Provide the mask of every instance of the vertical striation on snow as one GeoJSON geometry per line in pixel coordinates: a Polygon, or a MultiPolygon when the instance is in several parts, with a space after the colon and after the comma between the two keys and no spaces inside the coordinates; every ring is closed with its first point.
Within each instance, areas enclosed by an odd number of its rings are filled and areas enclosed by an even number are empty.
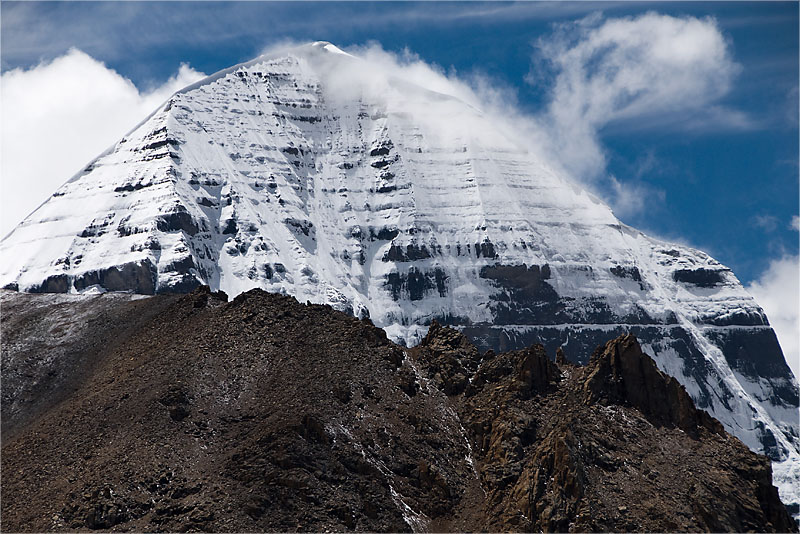
{"type": "Polygon", "coordinates": [[[701,251],[655,240],[617,220],[609,208],[553,171],[529,150],[525,139],[514,137],[461,100],[371,71],[369,65],[323,41],[231,67],[175,94],[150,117],[61,188],[1,243],[0,286],[35,292],[133,291],[137,293],[184,292],[204,283],[233,295],[255,287],[329,305],[371,320],[405,345],[416,345],[432,320],[458,327],[484,348],[507,350],[542,342],[552,354],[559,345],[574,361],[587,356],[597,344],[626,332],[634,333],[661,368],[685,385],[698,407],[708,411],[751,448],[772,457],[784,500],[800,504],[800,430],[797,419],[798,388],[765,315],[730,270],[701,251]]]}

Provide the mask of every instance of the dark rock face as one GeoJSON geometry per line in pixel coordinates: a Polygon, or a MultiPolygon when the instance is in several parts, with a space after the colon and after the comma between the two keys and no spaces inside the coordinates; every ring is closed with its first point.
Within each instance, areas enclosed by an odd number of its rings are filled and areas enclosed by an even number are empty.
{"type": "MultiPolygon", "coordinates": [[[[600,297],[561,297],[548,281],[552,275],[550,265],[504,265],[499,263],[481,268],[480,277],[490,281],[498,289],[491,299],[490,308],[494,315],[493,323],[499,335],[511,333],[513,329],[504,329],[502,325],[526,325],[535,326],[568,324],[581,325],[614,325],[621,324],[644,325],[666,324],[673,319],[668,318],[667,322],[653,318],[643,309],[637,305],[632,306],[632,310],[624,314],[615,313],[607,301],[600,297]]],[[[617,267],[611,270],[617,276],[624,278],[631,278],[642,284],[638,269],[617,267]]],[[[485,338],[484,343],[489,344],[494,350],[499,348],[495,340],[485,338]]],[[[584,266],[580,268],[591,274],[591,266],[584,266]]],[[[526,345],[512,344],[510,348],[520,348],[526,345]]]]}
{"type": "Polygon", "coordinates": [[[64,274],[59,275],[52,275],[45,279],[40,285],[28,289],[32,293],[65,293],[69,291],[69,277],[64,274]]]}
{"type": "Polygon", "coordinates": [[[448,292],[448,278],[443,269],[438,266],[430,270],[422,271],[415,267],[411,267],[405,273],[401,272],[391,272],[386,275],[385,286],[390,290],[392,297],[395,301],[407,298],[412,301],[418,301],[423,299],[426,295],[433,294],[434,289],[440,296],[446,296],[448,292]]]}
{"type": "MultiPolygon", "coordinates": [[[[369,230],[371,240],[386,241],[391,241],[399,235],[399,231],[397,227],[382,227],[377,229],[370,227],[369,230]]],[[[360,235],[360,228],[359,233],[360,235]]]]}
{"type": "MultiPolygon", "coordinates": [[[[596,347],[604,345],[609,338],[616,337],[631,333],[641,342],[660,349],[672,349],[683,356],[683,365],[686,375],[692,376],[698,387],[699,395],[694,401],[697,406],[704,409],[709,407],[714,398],[708,383],[710,379],[706,359],[687,330],[677,325],[618,325],[612,328],[572,327],[563,328],[544,326],[534,327],[524,333],[510,331],[487,325],[468,325],[459,329],[471,339],[479,340],[477,344],[481,350],[511,350],[517,347],[540,343],[544,346],[547,353],[552,354],[561,347],[567,360],[585,365],[596,347]]],[[[763,352],[773,354],[777,349],[779,358],[783,358],[776,341],[759,347],[763,352]]]]}
{"type": "Polygon", "coordinates": [[[711,269],[700,268],[698,269],[680,269],[673,272],[673,280],[701,287],[708,288],[713,287],[724,281],[723,271],[711,269]]]}
{"type": "Polygon", "coordinates": [[[130,263],[97,271],[89,272],[74,278],[73,282],[75,289],[79,291],[94,285],[99,285],[110,291],[119,291],[132,290],[136,293],[150,295],[154,294],[157,275],[155,266],[148,260],[137,263],[130,263]]]}
{"type": "Polygon", "coordinates": [[[621,266],[617,265],[610,269],[611,273],[621,278],[628,278],[638,282],[642,282],[641,274],[638,268],[634,266],[621,266]]]}
{"type": "Polygon", "coordinates": [[[632,336],[623,336],[598,348],[586,368],[568,362],[562,352],[555,364],[541,344],[508,353],[481,352],[461,333],[434,321],[420,346],[408,350],[391,343],[381,329],[322,305],[302,305],[292,298],[253,290],[227,302],[227,296],[202,287],[187,295],[112,302],[111,296],[97,296],[87,314],[95,328],[67,334],[59,345],[62,354],[43,370],[31,359],[22,373],[8,373],[22,358],[22,347],[35,345],[36,332],[55,312],[33,300],[57,297],[4,292],[4,309],[27,310],[2,321],[4,340],[12,331],[12,344],[3,347],[3,521],[8,531],[69,531],[91,529],[122,531],[479,531],[796,531],[772,484],[769,460],[753,453],[696,407],[673,378],[660,373],[632,336]],[[50,400],[35,407],[6,400],[5,393],[19,391],[50,400]],[[63,375],[58,382],[30,381],[30,376],[46,376],[54,368],[63,375]],[[114,333],[115,343],[93,338],[92,331],[114,333]]]}
{"type": "Polygon", "coordinates": [[[393,244],[382,258],[386,262],[409,262],[429,258],[432,256],[425,245],[418,245],[411,243],[406,246],[405,249],[393,244]]]}
{"type": "MultiPolygon", "coordinates": [[[[773,330],[762,330],[753,332],[731,329],[724,331],[717,331],[710,334],[711,339],[722,349],[727,361],[731,368],[749,377],[755,378],[772,379],[786,376],[788,369],[785,358],[780,352],[766,351],[762,348],[777,345],[777,340],[773,330]],[[749,356],[756,353],[761,356],[756,359],[749,356]]],[[[793,391],[793,396],[786,397],[787,402],[798,404],[797,392],[793,391]]],[[[779,391],[777,396],[782,396],[779,391]]]]}
{"type": "Polygon", "coordinates": [[[588,376],[583,386],[587,403],[600,402],[618,404],[628,404],[636,408],[652,422],[659,424],[673,425],[693,435],[697,435],[698,425],[705,426],[712,432],[721,433],[723,429],[719,423],[696,409],[685,388],[673,378],[661,372],[654,361],[648,356],[643,354],[635,336],[625,335],[609,342],[595,351],[587,368],[588,376]]]}
{"type": "Polygon", "coordinates": [[[551,276],[549,265],[507,265],[497,264],[493,266],[485,266],[480,271],[480,277],[491,281],[499,288],[492,304],[496,322],[503,324],[556,324],[562,322],[564,306],[560,303],[558,295],[547,281],[551,276]]]}
{"type": "Polygon", "coordinates": [[[97,285],[108,291],[122,291],[145,295],[152,295],[156,293],[187,293],[202,285],[197,275],[192,273],[194,264],[192,256],[188,254],[184,259],[170,266],[177,272],[184,273],[172,280],[157,287],[158,279],[158,273],[156,267],[149,259],[128,263],[99,270],[86,272],[75,276],[63,274],[49,277],[38,286],[27,289],[32,293],[68,293],[73,287],[77,291],[81,291],[92,286],[97,285]]]}
{"type": "Polygon", "coordinates": [[[431,324],[427,335],[419,345],[425,349],[419,353],[419,360],[436,387],[447,395],[456,395],[462,393],[469,385],[469,377],[475,373],[480,362],[480,356],[476,347],[467,341],[465,337],[454,329],[441,326],[435,319],[431,324]]]}
{"type": "Polygon", "coordinates": [[[192,236],[201,231],[194,218],[181,205],[181,209],[171,213],[161,215],[156,221],[156,226],[158,230],[165,232],[172,232],[183,231],[192,236]]]}

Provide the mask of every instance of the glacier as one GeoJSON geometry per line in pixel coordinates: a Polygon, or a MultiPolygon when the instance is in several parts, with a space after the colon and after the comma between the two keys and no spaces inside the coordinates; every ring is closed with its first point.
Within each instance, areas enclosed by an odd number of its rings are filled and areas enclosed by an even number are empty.
{"type": "Polygon", "coordinates": [[[262,56],[215,74],[176,93],[131,132],[68,181],[0,243],[0,286],[21,291],[74,293],[128,291],[145,294],[188,291],[203,283],[232,295],[257,287],[332,307],[371,320],[397,342],[416,345],[433,319],[459,328],[484,349],[509,350],[541,341],[552,355],[559,346],[571,360],[585,363],[595,346],[625,332],[634,333],[663,370],[680,380],[696,403],[752,449],[770,456],[781,495],[794,514],[800,513],[800,436],[798,387],[765,314],[730,270],[700,250],[655,239],[620,222],[607,205],[565,177],[532,149],[530,139],[494,123],[483,111],[453,96],[395,78],[325,41],[262,56]]]}

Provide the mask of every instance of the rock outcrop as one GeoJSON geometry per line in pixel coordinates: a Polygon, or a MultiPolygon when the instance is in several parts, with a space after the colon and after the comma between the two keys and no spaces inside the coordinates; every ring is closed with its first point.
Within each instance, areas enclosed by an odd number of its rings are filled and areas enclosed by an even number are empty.
{"type": "MultiPolygon", "coordinates": [[[[524,531],[698,531],[792,530],[798,528],[786,511],[774,507],[779,500],[776,488],[764,480],[770,470],[768,458],[751,453],[739,440],[725,432],[721,424],[705,412],[696,408],[684,388],[674,378],[662,373],[632,335],[623,335],[597,348],[586,367],[577,366],[560,357],[558,365],[549,359],[541,345],[501,354],[486,353],[462,396],[451,397],[471,441],[486,501],[478,527],[483,530],[524,531]],[[715,507],[712,495],[725,503],[715,507]]],[[[423,343],[412,351],[417,361],[452,361],[454,366],[466,359],[474,361],[467,339],[453,329],[432,325],[423,343]]]]}
{"type": "Polygon", "coordinates": [[[599,347],[592,356],[586,370],[588,374],[583,389],[586,395],[586,403],[625,404],[635,407],[651,421],[657,424],[673,425],[693,435],[697,434],[700,425],[713,432],[722,433],[723,429],[719,423],[705,412],[696,409],[693,402],[683,386],[675,379],[661,372],[652,358],[642,352],[641,347],[633,335],[625,335],[609,341],[603,346],[599,347]]]}

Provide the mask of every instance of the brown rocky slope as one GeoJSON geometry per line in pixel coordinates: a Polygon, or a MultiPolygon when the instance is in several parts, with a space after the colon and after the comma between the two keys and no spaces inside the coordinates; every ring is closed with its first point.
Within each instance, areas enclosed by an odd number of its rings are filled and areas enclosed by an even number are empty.
{"type": "Polygon", "coordinates": [[[187,296],[164,296],[106,305],[109,295],[96,297],[83,328],[64,340],[59,358],[35,357],[25,342],[37,328],[46,328],[47,306],[33,306],[39,295],[5,294],[3,302],[3,385],[38,402],[3,397],[2,490],[2,531],[68,531],[98,529],[118,531],[428,531],[797,531],[771,483],[770,461],[753,453],[693,404],[677,381],[661,373],[632,336],[622,336],[597,349],[586,368],[573,365],[558,356],[553,363],[539,345],[506,354],[481,353],[458,332],[434,323],[421,346],[408,350],[391,343],[380,329],[324,306],[300,304],[292,298],[253,290],[228,302],[202,288],[187,296]],[[58,359],[80,366],[59,368],[58,359]]]}

